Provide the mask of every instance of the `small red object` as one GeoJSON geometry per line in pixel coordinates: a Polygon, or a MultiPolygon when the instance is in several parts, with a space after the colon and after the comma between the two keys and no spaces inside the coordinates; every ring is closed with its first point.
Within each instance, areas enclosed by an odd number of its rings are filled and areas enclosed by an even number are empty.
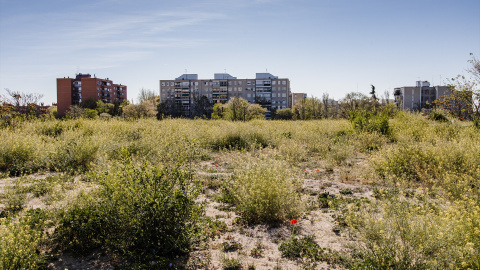
{"type": "Polygon", "coordinates": [[[321,170],[318,169],[315,171],[319,172],[321,170]]]}
{"type": "Polygon", "coordinates": [[[215,164],[215,167],[218,167],[218,164],[215,164]]]}
{"type": "Polygon", "coordinates": [[[297,223],[297,220],[295,219],[293,219],[290,221],[292,225],[297,223]]]}

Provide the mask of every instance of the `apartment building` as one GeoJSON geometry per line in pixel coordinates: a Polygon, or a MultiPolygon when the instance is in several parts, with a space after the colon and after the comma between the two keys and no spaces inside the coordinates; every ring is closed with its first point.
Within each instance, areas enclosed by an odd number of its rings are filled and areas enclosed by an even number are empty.
{"type": "Polygon", "coordinates": [[[127,86],[120,84],[115,84],[108,78],[104,79],[93,77],[89,74],[78,73],[75,78],[57,78],[57,111],[58,115],[63,116],[68,109],[73,105],[79,105],[84,100],[88,98],[94,98],[98,100],[101,100],[106,103],[122,102],[127,99],[127,86]]]}
{"type": "Polygon", "coordinates": [[[430,86],[430,83],[427,81],[416,81],[416,86],[408,86],[396,88],[394,90],[394,101],[397,107],[404,109],[415,110],[419,110],[423,108],[427,108],[432,105],[435,100],[447,94],[448,86],[430,86]]]}
{"type": "Polygon", "coordinates": [[[215,73],[213,79],[198,79],[198,74],[184,74],[174,80],[160,80],[160,100],[164,101],[169,99],[174,100],[181,110],[183,115],[187,116],[191,115],[192,106],[194,102],[204,96],[212,103],[226,103],[232,97],[242,97],[250,103],[256,103],[267,109],[266,118],[270,118],[273,110],[289,107],[290,83],[289,79],[285,78],[280,78],[269,73],[256,73],[255,79],[239,79],[227,73],[215,73]]]}
{"type": "Polygon", "coordinates": [[[307,98],[307,94],[305,93],[290,93],[290,102],[289,100],[290,107],[292,107],[296,104],[302,100],[307,98]]]}

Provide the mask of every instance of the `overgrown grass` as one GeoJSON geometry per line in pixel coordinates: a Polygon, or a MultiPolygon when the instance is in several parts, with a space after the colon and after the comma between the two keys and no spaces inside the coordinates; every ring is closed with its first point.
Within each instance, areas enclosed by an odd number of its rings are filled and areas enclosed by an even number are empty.
{"type": "MultiPolygon", "coordinates": [[[[320,194],[315,204],[322,208],[329,208],[342,233],[347,232],[358,241],[345,252],[338,252],[338,260],[329,255],[321,260],[342,264],[345,268],[391,269],[478,269],[480,258],[480,134],[475,126],[465,122],[433,121],[419,114],[401,112],[391,115],[358,113],[351,120],[285,121],[253,121],[249,122],[170,120],[159,121],[148,119],[133,121],[109,120],[25,121],[0,129],[0,175],[4,177],[51,171],[64,173],[42,179],[20,177],[4,186],[0,199],[3,206],[0,240],[0,264],[4,269],[19,268],[34,269],[42,266],[44,258],[40,250],[45,241],[62,250],[85,252],[102,246],[118,267],[123,263],[129,268],[167,267],[175,255],[188,253],[200,238],[206,241],[228,230],[226,223],[202,218],[202,206],[197,196],[200,191],[195,174],[225,202],[229,203],[247,225],[264,224],[281,224],[290,219],[302,216],[305,208],[299,192],[303,178],[320,177],[303,169],[325,169],[329,175],[353,166],[358,157],[366,158],[364,178],[376,185],[375,200],[356,199],[352,190],[342,190],[343,195],[320,194]],[[49,226],[26,208],[27,198],[41,198],[49,210],[49,226]],[[66,192],[82,181],[88,181],[89,187],[78,196],[66,192]],[[55,231],[52,237],[46,234],[47,229],[55,231]]],[[[241,267],[241,261],[226,257],[223,267],[241,267]]],[[[289,250],[303,241],[299,238],[283,245],[289,250]]],[[[305,246],[318,250],[312,237],[305,246]]],[[[262,255],[261,248],[250,252],[256,256],[262,255]]]]}

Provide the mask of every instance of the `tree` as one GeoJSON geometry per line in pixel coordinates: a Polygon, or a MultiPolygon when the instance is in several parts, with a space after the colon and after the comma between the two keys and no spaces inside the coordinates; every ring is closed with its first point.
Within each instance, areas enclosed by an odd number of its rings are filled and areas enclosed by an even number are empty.
{"type": "Polygon", "coordinates": [[[203,95],[199,98],[194,97],[194,101],[192,105],[193,107],[192,113],[193,111],[193,117],[200,117],[211,118],[211,115],[213,111],[213,106],[212,104],[207,97],[203,95]]]}
{"type": "Polygon", "coordinates": [[[223,104],[219,103],[215,103],[213,107],[213,112],[211,116],[211,119],[217,120],[218,119],[222,119],[223,117],[224,108],[223,104]]]}
{"type": "Polygon", "coordinates": [[[84,116],[84,109],[78,106],[74,105],[75,106],[70,106],[70,107],[66,112],[65,117],[68,119],[74,119],[79,118],[84,116]]]}
{"type": "Polygon", "coordinates": [[[265,114],[267,110],[267,109],[262,107],[258,104],[249,104],[246,111],[246,116],[244,116],[244,121],[247,121],[255,119],[265,119],[265,114]]]}
{"type": "Polygon", "coordinates": [[[109,103],[105,103],[101,100],[98,100],[96,104],[96,110],[97,110],[99,114],[106,113],[110,114],[111,116],[113,113],[115,108],[115,104],[109,103]]]}
{"type": "Polygon", "coordinates": [[[5,89],[8,95],[8,96],[1,98],[3,99],[3,103],[6,103],[11,104],[14,108],[14,110],[20,113],[26,114],[28,111],[28,105],[31,104],[38,105],[38,103],[41,99],[43,96],[43,94],[35,93],[26,93],[18,91],[11,90],[9,89],[5,89]]]}
{"type": "Polygon", "coordinates": [[[166,99],[157,106],[157,119],[161,120],[167,117],[181,117],[181,105],[177,103],[176,103],[174,99],[166,99]]]}
{"type": "Polygon", "coordinates": [[[322,118],[324,114],[323,101],[320,101],[318,98],[312,97],[308,98],[305,98],[301,100],[296,104],[292,107],[293,117],[295,119],[307,120],[316,119],[320,119],[322,118]]]}
{"type": "Polygon", "coordinates": [[[373,85],[371,85],[371,92],[369,94],[371,95],[373,102],[375,102],[379,99],[376,97],[375,86],[373,85]]]}
{"type": "Polygon", "coordinates": [[[434,104],[443,108],[448,111],[453,115],[461,119],[471,119],[479,115],[478,100],[476,103],[474,100],[475,87],[476,83],[465,78],[465,76],[458,75],[457,77],[449,80],[448,89],[446,94],[434,101],[434,104]]]}
{"type": "Polygon", "coordinates": [[[90,119],[94,119],[98,118],[98,111],[94,109],[85,108],[84,111],[84,117],[90,119]]]}
{"type": "Polygon", "coordinates": [[[236,121],[241,120],[239,121],[244,121],[248,120],[247,114],[247,110],[250,105],[246,100],[240,97],[232,97],[225,106],[224,114],[224,118],[229,120],[236,121]]]}
{"type": "Polygon", "coordinates": [[[85,109],[85,108],[92,109],[96,109],[97,107],[97,99],[93,97],[89,97],[81,101],[82,102],[78,105],[82,108],[85,109]]]}
{"type": "Polygon", "coordinates": [[[329,94],[327,93],[323,93],[322,96],[323,112],[323,116],[324,118],[328,118],[330,117],[329,106],[330,105],[329,94]]]}
{"type": "Polygon", "coordinates": [[[276,112],[276,119],[283,120],[292,120],[293,118],[293,113],[291,108],[285,108],[283,109],[277,109],[276,112]]]}
{"type": "Polygon", "coordinates": [[[146,101],[155,101],[155,100],[157,96],[153,90],[149,90],[149,89],[142,88],[140,91],[137,99],[140,104],[146,101]]]}
{"type": "Polygon", "coordinates": [[[361,93],[357,92],[349,92],[341,101],[340,99],[339,109],[340,109],[339,113],[341,118],[349,119],[350,117],[350,111],[354,111],[360,109],[367,110],[367,111],[371,109],[372,105],[371,101],[368,97],[361,93]]]}

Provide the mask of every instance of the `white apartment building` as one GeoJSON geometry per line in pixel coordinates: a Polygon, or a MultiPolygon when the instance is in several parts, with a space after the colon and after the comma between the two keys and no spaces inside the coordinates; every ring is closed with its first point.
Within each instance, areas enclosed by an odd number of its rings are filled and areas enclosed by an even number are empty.
{"type": "Polygon", "coordinates": [[[448,86],[430,86],[430,83],[427,81],[416,81],[416,86],[408,86],[396,88],[394,90],[394,101],[397,106],[402,109],[417,110],[431,106],[433,103],[433,101],[447,94],[448,86]]]}
{"type": "Polygon", "coordinates": [[[212,103],[226,103],[232,97],[242,97],[250,103],[256,103],[267,109],[266,118],[270,118],[272,110],[287,108],[290,106],[289,98],[290,94],[290,81],[286,78],[279,78],[269,73],[256,73],[255,79],[238,79],[227,73],[215,73],[213,79],[198,79],[198,74],[184,74],[174,80],[160,80],[160,98],[161,102],[172,98],[178,105],[181,105],[182,114],[188,116],[194,102],[204,96],[212,103]]]}

